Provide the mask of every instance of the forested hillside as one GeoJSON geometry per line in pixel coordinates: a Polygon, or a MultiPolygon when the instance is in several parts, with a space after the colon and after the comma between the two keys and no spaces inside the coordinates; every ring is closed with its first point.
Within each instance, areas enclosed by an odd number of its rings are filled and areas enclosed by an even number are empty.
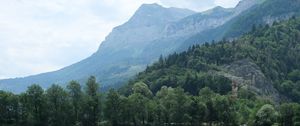
{"type": "MultiPolygon", "coordinates": [[[[257,65],[267,79],[272,83],[274,87],[284,95],[296,102],[300,102],[300,88],[299,84],[300,70],[300,57],[299,53],[300,49],[300,20],[294,18],[288,21],[280,23],[275,23],[270,27],[269,25],[263,26],[253,26],[253,30],[239,39],[231,41],[224,40],[217,43],[213,42],[210,44],[204,44],[203,46],[197,45],[193,46],[183,53],[170,55],[166,58],[161,57],[159,61],[152,66],[148,67],[145,71],[139,74],[129,85],[133,85],[135,82],[139,82],[141,81],[147,84],[153,92],[157,92],[162,86],[181,87],[185,89],[188,92],[195,95],[203,87],[208,86],[216,91],[223,89],[220,93],[229,92],[231,89],[231,81],[221,76],[211,75],[214,71],[229,72],[224,70],[226,65],[230,65],[237,61],[245,60],[246,59],[250,62],[252,62],[257,65]]],[[[130,93],[130,90],[125,91],[130,93]]]]}
{"type": "Polygon", "coordinates": [[[158,62],[149,67],[118,92],[113,89],[106,93],[99,92],[99,85],[94,77],[90,77],[83,88],[77,81],[71,81],[66,88],[54,85],[44,91],[39,85],[33,85],[28,87],[27,91],[21,94],[14,94],[0,90],[0,124],[6,126],[75,126],[121,126],[158,126],[163,125],[192,126],[209,125],[232,126],[244,125],[257,126],[270,126],[274,125],[291,126],[300,126],[300,107],[299,102],[300,90],[300,54],[300,19],[294,18],[284,22],[276,23],[270,26],[253,27],[252,31],[239,39],[231,41],[223,41],[216,43],[193,46],[183,53],[170,55],[166,58],[161,57],[158,62]],[[280,96],[278,101],[272,96],[278,93],[280,96]]]}

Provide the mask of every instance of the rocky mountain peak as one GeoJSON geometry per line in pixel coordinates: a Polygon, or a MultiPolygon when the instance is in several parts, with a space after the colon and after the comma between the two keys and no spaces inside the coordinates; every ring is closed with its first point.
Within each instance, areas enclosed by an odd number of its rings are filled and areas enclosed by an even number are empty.
{"type": "Polygon", "coordinates": [[[237,5],[235,8],[235,11],[238,13],[242,12],[254,6],[254,5],[258,4],[262,1],[264,0],[241,0],[237,5]]]}
{"type": "Polygon", "coordinates": [[[195,12],[186,9],[172,8],[166,8],[158,4],[154,3],[155,4],[144,4],[139,7],[139,8],[132,17],[126,24],[129,24],[134,25],[139,27],[142,26],[163,25],[166,24],[170,22],[178,20],[189,15],[193,14],[195,12]]]}
{"type": "Polygon", "coordinates": [[[154,3],[155,4],[145,4],[141,5],[131,18],[126,23],[115,28],[113,30],[106,38],[104,42],[102,42],[96,54],[104,54],[106,55],[118,53],[122,50],[131,56],[140,54],[141,50],[151,42],[162,37],[161,33],[165,26],[170,23],[181,19],[196,12],[185,9],[173,8],[166,8],[158,4],[154,3]]]}
{"type": "Polygon", "coordinates": [[[151,3],[153,4],[142,4],[139,8],[139,10],[146,9],[161,9],[165,8],[160,5],[156,3],[151,3]]]}
{"type": "Polygon", "coordinates": [[[217,6],[212,9],[210,10],[215,11],[225,11],[227,9],[221,6],[217,6]]]}

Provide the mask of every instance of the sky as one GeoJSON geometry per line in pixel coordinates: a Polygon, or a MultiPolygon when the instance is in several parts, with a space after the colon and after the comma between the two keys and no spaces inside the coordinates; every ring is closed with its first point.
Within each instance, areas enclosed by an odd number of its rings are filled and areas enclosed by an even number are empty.
{"type": "Polygon", "coordinates": [[[0,0],[0,79],[9,78],[22,77],[55,70],[59,69],[77,62],[91,55],[96,52],[100,44],[115,26],[121,25],[130,18],[141,4],[146,3],[157,3],[166,7],[172,7],[185,8],[200,12],[211,8],[215,6],[233,7],[237,4],[239,0],[0,0]]]}

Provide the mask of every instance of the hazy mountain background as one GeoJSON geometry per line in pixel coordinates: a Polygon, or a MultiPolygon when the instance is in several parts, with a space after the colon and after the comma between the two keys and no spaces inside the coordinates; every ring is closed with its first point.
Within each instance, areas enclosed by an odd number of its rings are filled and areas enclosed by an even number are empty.
{"type": "Polygon", "coordinates": [[[40,84],[44,88],[48,88],[51,84],[56,83],[64,86],[69,80],[76,80],[82,83],[91,75],[95,75],[102,85],[103,88],[119,86],[139,72],[144,70],[147,66],[157,60],[160,55],[167,55],[177,51],[180,52],[185,49],[194,44],[200,44],[207,41],[215,40],[219,40],[223,38],[233,39],[250,30],[254,24],[267,24],[276,21],[286,19],[292,16],[298,16],[300,9],[300,0],[243,0],[234,8],[226,8],[218,7],[199,13],[194,12],[186,9],[170,8],[165,8],[157,4],[143,4],[130,19],[129,21],[115,28],[106,38],[97,51],[91,56],[86,59],[57,71],[21,78],[0,80],[0,89],[16,92],[22,92],[30,85],[34,83],[40,84]]]}

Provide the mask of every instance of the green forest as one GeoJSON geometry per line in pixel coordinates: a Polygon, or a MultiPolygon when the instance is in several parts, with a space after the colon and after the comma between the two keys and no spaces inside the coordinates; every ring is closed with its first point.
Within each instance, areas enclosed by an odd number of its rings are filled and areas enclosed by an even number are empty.
{"type": "Polygon", "coordinates": [[[266,25],[253,26],[252,31],[244,35],[238,39],[207,43],[202,45],[196,45],[181,53],[175,53],[166,57],[161,56],[158,61],[139,74],[120,89],[112,89],[107,92],[100,92],[101,85],[98,84],[96,78],[92,76],[87,80],[86,84],[80,84],[75,81],[71,81],[65,88],[54,84],[49,88],[44,90],[39,85],[35,84],[29,87],[26,92],[19,94],[15,94],[8,92],[0,91],[0,124],[4,126],[174,126],[200,126],[204,125],[213,126],[237,126],[241,125],[260,126],[300,126],[300,23],[300,19],[293,18],[289,20],[281,22],[275,22],[272,26],[266,25]],[[254,91],[240,88],[236,91],[233,90],[233,84],[232,80],[224,76],[211,73],[224,71],[222,66],[246,59],[256,64],[263,73],[267,79],[271,81],[274,87],[280,93],[280,102],[262,97],[254,91]]]}

